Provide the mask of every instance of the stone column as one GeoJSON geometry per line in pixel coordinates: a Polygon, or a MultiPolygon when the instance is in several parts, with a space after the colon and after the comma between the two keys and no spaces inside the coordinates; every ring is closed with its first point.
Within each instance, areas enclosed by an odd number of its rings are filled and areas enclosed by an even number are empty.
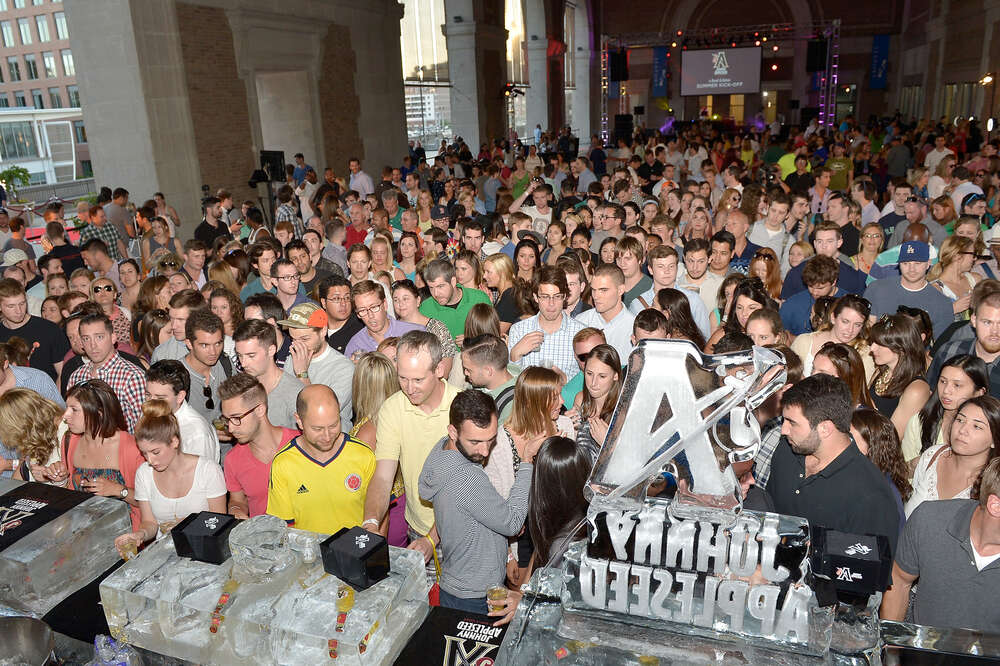
{"type": "Polygon", "coordinates": [[[575,89],[573,93],[573,117],[570,122],[573,130],[579,133],[581,143],[580,147],[581,151],[589,148],[591,135],[597,130],[592,121],[593,101],[591,97],[592,63],[592,52],[587,46],[577,46],[576,52],[572,54],[567,53],[565,57],[573,57],[575,61],[575,89]]]}
{"type": "Polygon", "coordinates": [[[475,153],[482,142],[504,135],[506,120],[506,110],[503,93],[506,76],[506,30],[496,26],[474,22],[466,18],[456,23],[453,15],[443,27],[448,54],[453,137],[462,137],[475,153]]]}
{"type": "Polygon", "coordinates": [[[536,125],[541,125],[543,132],[550,130],[549,122],[549,95],[547,49],[547,40],[544,35],[531,34],[527,39],[526,43],[529,87],[526,93],[526,113],[527,137],[533,141],[533,133],[536,125]]]}

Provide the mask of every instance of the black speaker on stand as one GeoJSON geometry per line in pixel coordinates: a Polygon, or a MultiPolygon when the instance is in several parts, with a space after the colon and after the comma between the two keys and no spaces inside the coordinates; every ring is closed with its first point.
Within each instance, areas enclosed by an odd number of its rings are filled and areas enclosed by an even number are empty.
{"type": "Polygon", "coordinates": [[[825,70],[827,65],[827,51],[828,43],[826,39],[815,39],[809,41],[807,45],[806,72],[812,73],[825,70]]]}
{"type": "Polygon", "coordinates": [[[630,142],[634,129],[633,114],[616,114],[614,120],[613,145],[617,144],[618,139],[623,138],[627,143],[630,142]]]}
{"type": "Polygon", "coordinates": [[[617,51],[609,51],[609,77],[612,82],[629,80],[628,59],[626,50],[622,49],[617,51]]]}
{"type": "Polygon", "coordinates": [[[283,151],[260,150],[260,162],[261,168],[267,175],[266,183],[268,204],[267,209],[264,213],[265,222],[273,233],[273,213],[276,208],[276,203],[273,182],[285,182],[285,160],[283,151]]]}

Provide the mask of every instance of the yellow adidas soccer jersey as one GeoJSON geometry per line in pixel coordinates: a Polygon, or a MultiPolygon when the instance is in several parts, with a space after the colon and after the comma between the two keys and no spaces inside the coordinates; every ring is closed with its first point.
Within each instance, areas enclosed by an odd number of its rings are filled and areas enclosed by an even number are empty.
{"type": "Polygon", "coordinates": [[[295,438],[274,457],[271,467],[268,497],[267,513],[285,520],[289,525],[299,529],[331,534],[343,527],[351,527],[362,523],[367,488],[375,469],[375,458],[370,448],[346,435],[339,452],[325,464],[320,463],[307,454],[298,444],[299,437],[295,438]]]}

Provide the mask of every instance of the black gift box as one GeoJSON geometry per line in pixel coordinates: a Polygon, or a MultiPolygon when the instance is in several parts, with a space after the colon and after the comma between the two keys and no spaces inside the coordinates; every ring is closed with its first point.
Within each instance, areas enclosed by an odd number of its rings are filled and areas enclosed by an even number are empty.
{"type": "Polygon", "coordinates": [[[325,571],[336,576],[358,590],[364,590],[387,577],[390,570],[388,545],[386,539],[380,535],[369,532],[358,526],[350,528],[343,528],[319,544],[325,571]]]}
{"type": "Polygon", "coordinates": [[[204,511],[196,514],[192,513],[173,528],[171,534],[177,555],[203,562],[220,565],[230,558],[229,533],[239,522],[233,515],[204,511]]]}
{"type": "Polygon", "coordinates": [[[813,573],[830,580],[837,592],[863,596],[884,591],[887,587],[892,564],[888,541],[885,536],[851,534],[812,525],[812,545],[811,565],[813,573]]]}

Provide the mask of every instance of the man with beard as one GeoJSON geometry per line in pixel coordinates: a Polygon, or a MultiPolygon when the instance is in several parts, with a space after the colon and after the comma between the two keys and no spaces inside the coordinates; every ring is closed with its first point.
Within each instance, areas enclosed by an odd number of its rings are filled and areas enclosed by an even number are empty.
{"type": "Polygon", "coordinates": [[[484,614],[488,612],[485,595],[487,588],[503,584],[507,561],[508,537],[518,534],[525,521],[534,459],[541,441],[530,442],[516,472],[515,481],[506,500],[492,485],[484,469],[497,441],[497,413],[493,398],[479,390],[466,390],[456,395],[450,407],[447,435],[436,444],[428,455],[419,478],[419,491],[421,499],[433,503],[435,524],[442,548],[440,585],[440,602],[442,606],[464,611],[484,614]]]}
{"type": "Polygon", "coordinates": [[[781,431],[788,443],[779,443],[774,453],[766,489],[773,499],[775,513],[804,517],[814,524],[848,533],[883,535],[889,540],[891,552],[895,551],[901,517],[887,477],[858,449],[850,434],[852,408],[850,391],[842,379],[817,373],[795,384],[784,393],[781,400],[783,422],[781,431]]]}
{"type": "Polygon", "coordinates": [[[290,527],[323,533],[332,534],[344,527],[348,528],[361,524],[368,484],[375,470],[374,453],[367,446],[344,433],[341,428],[341,410],[336,394],[326,385],[314,384],[302,389],[296,400],[296,421],[302,434],[296,437],[284,448],[275,455],[271,465],[267,512],[286,521],[290,527]]]}
{"type": "Polygon", "coordinates": [[[937,350],[927,375],[930,386],[936,386],[942,365],[948,359],[961,354],[976,355],[985,362],[989,372],[990,382],[990,395],[1000,396],[1000,316],[1000,283],[993,280],[983,280],[973,290],[970,304],[972,312],[968,327],[955,332],[952,339],[937,350]],[[965,334],[969,328],[972,335],[965,334]]]}

